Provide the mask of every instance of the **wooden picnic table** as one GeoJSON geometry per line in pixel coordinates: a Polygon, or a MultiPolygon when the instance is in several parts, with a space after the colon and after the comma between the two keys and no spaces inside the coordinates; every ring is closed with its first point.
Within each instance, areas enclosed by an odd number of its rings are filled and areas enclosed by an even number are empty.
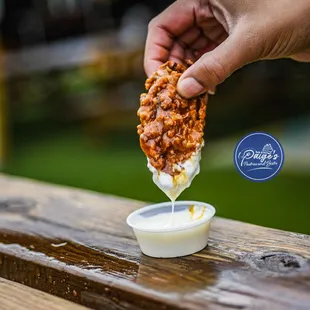
{"type": "Polygon", "coordinates": [[[82,190],[45,184],[30,180],[0,175],[0,309],[73,309],[76,302],[76,309],[83,306],[95,309],[229,309],[310,309],[310,236],[267,228],[216,217],[212,224],[209,246],[199,253],[182,258],[170,259],[154,259],[141,254],[133,233],[124,221],[128,214],[147,203],[82,190]]]}

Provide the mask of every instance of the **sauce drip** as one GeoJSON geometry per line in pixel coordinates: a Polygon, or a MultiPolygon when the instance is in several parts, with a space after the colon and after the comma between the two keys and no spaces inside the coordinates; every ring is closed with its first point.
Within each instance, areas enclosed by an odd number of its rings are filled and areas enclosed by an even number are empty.
{"type": "Polygon", "coordinates": [[[173,225],[174,214],[175,208],[175,202],[178,197],[181,194],[172,194],[172,193],[168,191],[169,192],[165,192],[165,193],[167,196],[171,201],[171,212],[168,222],[165,226],[166,227],[172,227],[173,225]]]}
{"type": "Polygon", "coordinates": [[[171,227],[173,225],[174,209],[175,200],[173,199],[171,199],[172,204],[171,208],[171,212],[169,220],[166,226],[167,227],[171,227]]]}

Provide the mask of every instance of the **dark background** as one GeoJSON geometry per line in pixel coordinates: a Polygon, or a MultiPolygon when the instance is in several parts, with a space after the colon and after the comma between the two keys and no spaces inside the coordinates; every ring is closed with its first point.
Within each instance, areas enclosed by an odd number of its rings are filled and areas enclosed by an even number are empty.
{"type": "MultiPolygon", "coordinates": [[[[139,94],[144,91],[145,76],[142,63],[148,21],[173,1],[167,1],[23,0],[1,1],[1,36],[2,44],[0,120],[0,160],[2,171],[11,174],[148,201],[163,201],[168,199],[152,182],[150,173],[147,169],[145,156],[140,149],[136,132],[138,121],[136,111],[139,105],[139,94]]],[[[310,233],[309,217],[310,157],[310,65],[286,60],[254,63],[236,72],[218,88],[216,96],[210,98],[207,112],[206,143],[201,164],[201,173],[179,199],[204,200],[214,205],[220,216],[288,230],[310,233]],[[276,136],[283,145],[285,153],[284,166],[279,175],[266,183],[254,183],[241,177],[233,165],[233,149],[243,135],[256,130],[266,131],[276,136]]]]}

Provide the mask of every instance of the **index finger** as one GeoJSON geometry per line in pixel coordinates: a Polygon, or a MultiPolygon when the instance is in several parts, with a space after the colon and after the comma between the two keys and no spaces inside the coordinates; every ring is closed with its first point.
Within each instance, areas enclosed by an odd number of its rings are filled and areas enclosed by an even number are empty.
{"type": "Polygon", "coordinates": [[[147,76],[150,76],[153,72],[157,70],[159,66],[168,60],[171,49],[176,38],[186,31],[188,29],[194,25],[195,21],[195,7],[196,1],[180,0],[175,2],[159,15],[151,21],[149,25],[147,38],[145,47],[144,62],[144,66],[147,76]]]}

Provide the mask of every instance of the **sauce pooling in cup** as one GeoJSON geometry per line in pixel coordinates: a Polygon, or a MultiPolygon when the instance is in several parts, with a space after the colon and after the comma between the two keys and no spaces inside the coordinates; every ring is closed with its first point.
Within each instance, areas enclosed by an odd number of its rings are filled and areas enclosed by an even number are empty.
{"type": "Polygon", "coordinates": [[[172,206],[177,198],[184,190],[190,186],[193,179],[200,171],[199,163],[201,158],[201,150],[204,145],[203,139],[205,122],[207,94],[203,94],[197,97],[190,99],[183,98],[177,91],[177,83],[182,73],[193,63],[187,60],[186,65],[176,63],[172,61],[169,61],[164,64],[146,80],[145,85],[147,92],[140,95],[140,107],[137,113],[141,122],[138,126],[138,133],[140,137],[140,145],[147,158],[147,166],[152,173],[154,183],[172,200],[172,206]]]}

